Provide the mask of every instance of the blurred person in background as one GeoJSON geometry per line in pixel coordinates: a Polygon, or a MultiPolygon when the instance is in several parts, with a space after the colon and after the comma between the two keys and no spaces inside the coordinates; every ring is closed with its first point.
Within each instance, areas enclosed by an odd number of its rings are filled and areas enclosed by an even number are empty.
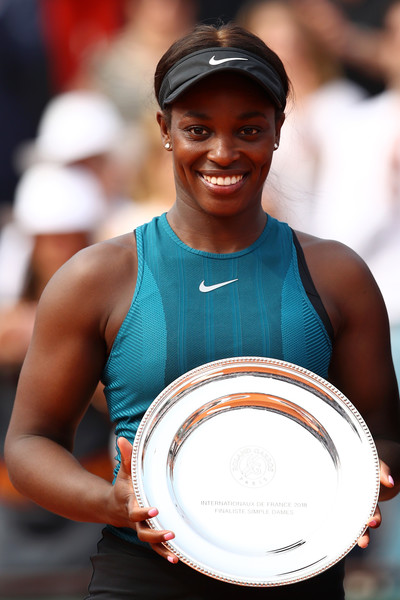
{"type": "Polygon", "coordinates": [[[37,124],[44,107],[51,96],[51,85],[47,65],[47,51],[43,40],[37,0],[3,0],[0,4],[0,178],[0,226],[9,213],[19,176],[13,161],[13,152],[20,142],[35,135],[37,124]]]}
{"type": "MultiPolygon", "coordinates": [[[[114,212],[126,204],[131,204],[130,188],[134,186],[135,174],[140,167],[140,154],[139,150],[142,146],[142,138],[137,131],[136,145],[132,144],[133,136],[128,135],[118,111],[107,97],[98,92],[86,90],[75,90],[56,95],[46,106],[41,116],[36,137],[31,141],[26,141],[19,146],[18,158],[19,170],[23,173],[30,165],[45,163],[79,167],[96,180],[106,201],[107,210],[102,221],[98,223],[99,228],[97,239],[108,235],[106,231],[100,231],[100,227],[104,227],[106,216],[110,220],[114,212]]],[[[14,299],[19,296],[24,274],[26,262],[30,249],[25,236],[18,228],[18,223],[12,221],[4,225],[0,238],[0,304],[14,299]]]]}
{"type": "MultiPolygon", "coordinates": [[[[153,71],[159,57],[170,43],[193,26],[196,18],[197,2],[193,0],[88,0],[84,3],[68,0],[5,0],[0,8],[0,95],[3,137],[0,146],[0,199],[7,208],[0,226],[7,222],[15,186],[26,166],[21,158],[21,147],[25,141],[40,135],[46,113],[53,112],[51,153],[56,149],[56,156],[47,156],[45,160],[58,160],[66,165],[78,160],[95,171],[109,187],[120,186],[116,193],[131,200],[136,198],[136,176],[143,162],[149,160],[145,173],[154,165],[157,172],[166,174],[166,178],[160,185],[160,189],[173,189],[170,183],[172,177],[170,160],[156,150],[153,141],[157,126],[145,116],[153,111],[151,82],[153,71]],[[91,115],[82,107],[82,116],[69,115],[64,93],[89,93],[88,89],[108,100],[124,125],[125,132],[124,141],[117,145],[119,156],[112,166],[104,161],[104,153],[89,157],[61,156],[65,142],[64,136],[78,136],[74,152],[81,152],[79,145],[98,111],[91,115]],[[54,122],[58,114],[58,125],[54,122]]],[[[150,187],[146,173],[139,185],[140,211],[136,219],[141,222],[159,211],[147,206],[146,190],[150,187]]],[[[123,209],[100,235],[105,237],[125,232],[125,209],[132,209],[121,202],[118,207],[123,209]]],[[[5,236],[17,253],[24,245],[15,232],[8,231],[5,236]]],[[[86,147],[92,137],[98,137],[92,129],[87,135],[86,147]]],[[[164,208],[169,208],[171,202],[164,200],[164,208]]],[[[7,290],[2,284],[0,275],[0,290],[7,290]]]]}
{"type": "Polygon", "coordinates": [[[121,29],[108,43],[94,49],[82,66],[82,82],[87,78],[87,85],[92,86],[110,98],[126,122],[140,121],[145,114],[154,114],[155,105],[152,93],[152,77],[156,65],[160,57],[173,41],[191,29],[196,19],[196,0],[124,0],[125,21],[121,29]]]}
{"type": "MultiPolygon", "coordinates": [[[[380,94],[365,100],[348,110],[336,124],[331,140],[330,152],[320,170],[316,189],[318,200],[311,228],[325,237],[334,237],[345,243],[351,243],[353,248],[364,258],[373,272],[384,295],[393,327],[393,336],[397,337],[395,323],[400,323],[400,287],[397,275],[400,252],[400,206],[399,183],[400,107],[400,3],[396,1],[389,10],[386,19],[381,49],[379,56],[386,76],[387,89],[380,94]]],[[[398,374],[400,356],[395,357],[398,374]]]]}
{"type": "Polygon", "coordinates": [[[14,154],[20,143],[35,136],[39,120],[46,105],[53,96],[79,84],[78,78],[82,61],[92,47],[104,44],[123,24],[123,0],[87,0],[80,2],[73,0],[2,0],[0,4],[0,128],[1,132],[0,147],[0,226],[9,213],[20,173],[14,162],[14,154]]]}
{"type": "Polygon", "coordinates": [[[40,19],[42,36],[47,55],[48,72],[54,95],[73,89],[80,88],[81,67],[88,55],[96,48],[107,44],[115,37],[125,22],[124,8],[127,0],[87,0],[80,2],[73,0],[34,0],[40,19]]]}
{"type": "MultiPolygon", "coordinates": [[[[96,179],[82,168],[40,164],[29,168],[18,183],[13,209],[13,219],[29,243],[30,255],[20,296],[16,301],[0,308],[0,593],[46,593],[50,587],[48,577],[56,576],[60,591],[82,591],[87,585],[86,561],[88,552],[95,546],[99,533],[98,526],[91,524],[78,524],[54,515],[21,497],[9,481],[3,459],[3,446],[8,421],[12,410],[18,376],[31,338],[38,299],[51,276],[73,255],[93,242],[96,229],[103,216],[105,208],[104,197],[96,179]]],[[[76,438],[75,455],[89,470],[110,480],[112,476],[112,465],[109,454],[110,424],[102,409],[102,391],[100,386],[85,416],[76,438]]]]}
{"type": "Polygon", "coordinates": [[[135,172],[134,179],[134,184],[131,189],[132,201],[120,204],[104,222],[99,231],[99,239],[107,239],[126,233],[128,226],[132,231],[136,227],[150,220],[155,216],[167,211],[175,201],[175,192],[171,156],[160,144],[160,133],[154,125],[154,118],[149,116],[143,119],[140,125],[140,133],[142,141],[136,148],[142,153],[136,165],[132,167],[135,172]]]}
{"type": "Polygon", "coordinates": [[[126,222],[134,227],[169,209],[175,199],[171,156],[160,149],[158,127],[153,115],[156,109],[152,86],[154,69],[160,57],[173,41],[183,35],[193,27],[196,19],[198,4],[195,0],[126,0],[124,4],[125,16],[124,25],[113,39],[92,51],[82,65],[81,84],[108,97],[118,111],[127,129],[126,139],[137,156],[131,163],[133,174],[129,191],[133,203],[122,206],[108,220],[101,234],[104,239],[126,232],[126,222]]]}
{"type": "Polygon", "coordinates": [[[322,157],[330,143],[330,133],[342,111],[360,101],[365,95],[363,89],[345,77],[341,63],[319,40],[298,16],[291,3],[284,0],[254,0],[244,4],[237,18],[238,22],[267,43],[282,59],[292,84],[294,101],[288,107],[285,124],[281,135],[279,152],[275,153],[270,174],[264,189],[264,204],[269,212],[302,230],[307,232],[310,215],[314,211],[315,193],[315,182],[322,157]]]}
{"type": "Polygon", "coordinates": [[[130,200],[136,174],[140,167],[141,155],[139,149],[144,139],[137,128],[129,131],[113,102],[104,94],[95,90],[77,89],[56,95],[47,105],[40,120],[36,140],[21,147],[21,165],[22,171],[27,164],[44,162],[79,167],[86,170],[97,179],[107,200],[107,217],[118,206],[130,200]]]}
{"type": "Polygon", "coordinates": [[[386,12],[395,0],[290,0],[290,1],[300,20],[311,30],[322,46],[339,60],[343,66],[346,76],[364,88],[368,95],[372,95],[382,92],[385,86],[385,78],[379,58],[379,51],[383,24],[386,12]]]}

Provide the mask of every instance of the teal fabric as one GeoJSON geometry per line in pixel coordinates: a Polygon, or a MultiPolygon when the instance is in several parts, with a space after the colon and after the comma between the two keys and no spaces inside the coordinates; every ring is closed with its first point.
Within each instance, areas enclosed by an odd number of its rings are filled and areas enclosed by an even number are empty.
{"type": "MultiPolygon", "coordinates": [[[[138,256],[138,278],[131,306],[116,338],[103,374],[103,380],[111,419],[115,424],[117,437],[122,435],[133,441],[139,423],[149,405],[166,386],[186,371],[213,360],[237,356],[254,356],[271,357],[297,364],[327,378],[332,348],[329,336],[321,320],[308,298],[300,278],[292,232],[288,225],[269,217],[263,232],[253,245],[239,252],[228,254],[215,254],[195,250],[187,246],[174,234],[165,214],[136,229],[138,256]],[[217,289],[203,293],[199,289],[200,282],[209,286],[235,280],[217,289]]],[[[130,540],[134,533],[118,531],[130,540]]]]}

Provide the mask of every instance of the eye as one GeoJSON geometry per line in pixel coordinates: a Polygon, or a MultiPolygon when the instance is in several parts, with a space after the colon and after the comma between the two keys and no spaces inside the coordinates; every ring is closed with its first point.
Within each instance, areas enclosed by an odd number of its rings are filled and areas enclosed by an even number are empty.
{"type": "Polygon", "coordinates": [[[208,130],[204,127],[200,125],[195,125],[187,128],[186,131],[193,137],[203,137],[207,135],[208,134],[208,130]]]}
{"type": "Polygon", "coordinates": [[[258,127],[250,126],[246,126],[242,128],[241,128],[239,132],[242,136],[246,136],[249,137],[256,136],[259,132],[260,134],[260,130],[258,127]]]}

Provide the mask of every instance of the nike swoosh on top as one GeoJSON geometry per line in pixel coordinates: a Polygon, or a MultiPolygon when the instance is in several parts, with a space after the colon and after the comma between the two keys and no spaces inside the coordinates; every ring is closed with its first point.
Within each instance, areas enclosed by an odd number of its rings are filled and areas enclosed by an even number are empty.
{"type": "Polygon", "coordinates": [[[215,59],[215,54],[214,56],[210,58],[209,63],[211,65],[218,65],[229,61],[240,60],[248,60],[247,58],[235,57],[219,59],[215,59]]]}
{"type": "Polygon", "coordinates": [[[208,286],[206,285],[204,280],[200,283],[199,288],[200,292],[206,293],[214,290],[232,283],[238,280],[237,278],[235,279],[208,286]]]}

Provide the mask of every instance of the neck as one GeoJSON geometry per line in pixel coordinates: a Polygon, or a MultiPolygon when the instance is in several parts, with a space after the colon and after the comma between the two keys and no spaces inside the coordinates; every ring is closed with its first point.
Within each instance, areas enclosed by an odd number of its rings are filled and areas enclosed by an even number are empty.
{"type": "Polygon", "coordinates": [[[261,206],[251,214],[243,213],[229,217],[218,217],[197,211],[190,207],[178,207],[176,202],[167,214],[169,224],[179,238],[189,247],[206,252],[223,254],[237,252],[246,248],[253,244],[261,234],[267,221],[267,216],[261,206]]]}

